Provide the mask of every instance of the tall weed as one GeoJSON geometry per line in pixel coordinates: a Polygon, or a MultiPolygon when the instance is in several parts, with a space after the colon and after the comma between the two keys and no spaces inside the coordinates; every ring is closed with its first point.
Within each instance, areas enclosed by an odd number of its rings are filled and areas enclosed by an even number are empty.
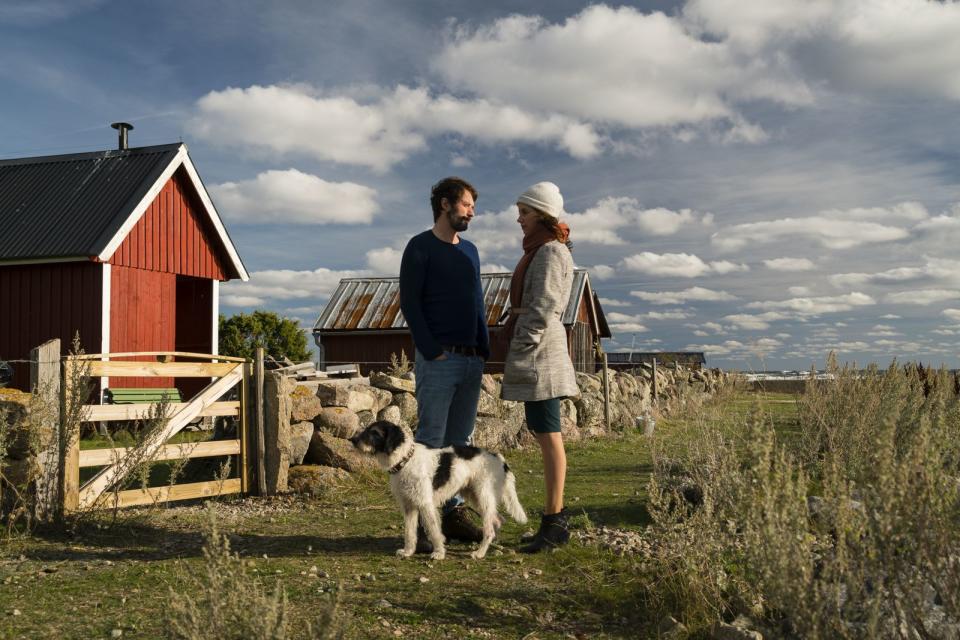
{"type": "Polygon", "coordinates": [[[292,630],[287,596],[279,581],[269,590],[247,570],[242,559],[230,550],[229,539],[219,530],[215,505],[207,506],[206,540],[203,549],[203,564],[200,571],[187,573],[180,577],[178,589],[170,589],[167,611],[167,637],[173,640],[206,640],[212,638],[227,640],[284,640],[295,637],[327,639],[340,637],[335,616],[336,602],[332,602],[319,615],[316,626],[306,625],[300,634],[292,630]]]}
{"type": "Polygon", "coordinates": [[[730,421],[703,412],[686,426],[686,447],[672,459],[658,452],[651,488],[651,512],[659,544],[648,567],[650,591],[642,596],[664,613],[676,615],[695,627],[747,613],[773,637],[832,638],[932,638],[960,636],[958,601],[960,590],[960,455],[960,406],[951,374],[896,364],[885,370],[839,367],[832,357],[827,366],[834,379],[811,383],[799,403],[799,438],[781,438],[761,401],[746,418],[730,421]]]}

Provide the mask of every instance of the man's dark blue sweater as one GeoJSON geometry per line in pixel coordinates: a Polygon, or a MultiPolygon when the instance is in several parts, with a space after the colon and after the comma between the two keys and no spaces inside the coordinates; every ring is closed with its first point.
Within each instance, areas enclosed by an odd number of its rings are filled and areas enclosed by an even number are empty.
{"type": "Polygon", "coordinates": [[[475,347],[485,360],[489,358],[489,340],[480,275],[478,252],[474,244],[461,238],[457,244],[448,243],[436,237],[430,229],[411,238],[404,251],[400,271],[400,306],[412,334],[416,348],[424,357],[431,360],[441,355],[445,346],[458,346],[475,347]]]}

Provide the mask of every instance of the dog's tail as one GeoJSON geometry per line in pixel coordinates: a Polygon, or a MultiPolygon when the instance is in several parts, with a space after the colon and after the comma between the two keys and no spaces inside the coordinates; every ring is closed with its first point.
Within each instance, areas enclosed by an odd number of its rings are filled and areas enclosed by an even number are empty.
{"type": "Polygon", "coordinates": [[[509,466],[501,455],[497,454],[497,456],[503,465],[504,475],[504,485],[502,494],[500,497],[502,503],[508,514],[518,523],[522,525],[527,523],[527,516],[522,506],[519,501],[516,490],[516,479],[514,473],[510,470],[509,466]]]}

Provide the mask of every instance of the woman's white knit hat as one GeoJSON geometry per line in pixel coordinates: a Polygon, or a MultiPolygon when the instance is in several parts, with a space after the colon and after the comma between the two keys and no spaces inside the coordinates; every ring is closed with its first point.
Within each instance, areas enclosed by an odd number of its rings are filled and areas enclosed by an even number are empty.
{"type": "Polygon", "coordinates": [[[558,219],[563,212],[563,198],[557,185],[551,182],[540,182],[531,186],[522,194],[517,198],[517,204],[525,204],[542,212],[556,219],[558,219]]]}

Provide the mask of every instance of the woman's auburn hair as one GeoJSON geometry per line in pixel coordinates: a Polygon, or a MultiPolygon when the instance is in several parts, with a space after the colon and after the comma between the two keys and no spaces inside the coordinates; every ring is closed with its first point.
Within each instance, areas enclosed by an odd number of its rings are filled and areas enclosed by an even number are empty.
{"type": "Polygon", "coordinates": [[[537,209],[533,208],[533,210],[537,213],[539,222],[552,232],[557,241],[563,241],[564,233],[559,226],[559,219],[549,215],[537,209]]]}

